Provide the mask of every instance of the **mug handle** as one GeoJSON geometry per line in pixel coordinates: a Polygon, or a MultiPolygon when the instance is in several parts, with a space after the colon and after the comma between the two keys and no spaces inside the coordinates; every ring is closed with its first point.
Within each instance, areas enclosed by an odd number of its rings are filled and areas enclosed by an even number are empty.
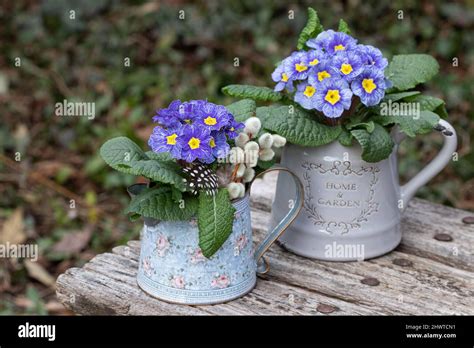
{"type": "Polygon", "coordinates": [[[419,188],[423,186],[435,176],[447,165],[451,158],[457,147],[457,138],[455,130],[447,121],[440,119],[439,124],[441,127],[444,138],[444,143],[442,148],[438,155],[424,168],[409,181],[400,187],[400,193],[403,206],[403,210],[405,210],[409,201],[415,194],[419,188]]]}
{"type": "Polygon", "coordinates": [[[267,234],[257,247],[254,253],[254,258],[257,265],[257,273],[264,274],[268,272],[269,266],[267,262],[263,256],[270,247],[285,231],[288,227],[296,218],[303,207],[304,195],[303,185],[297,175],[295,174],[287,168],[279,165],[275,165],[270,168],[260,173],[254,178],[250,184],[250,190],[253,183],[257,178],[267,173],[274,171],[281,171],[288,172],[292,177],[294,181],[296,189],[296,196],[294,204],[286,215],[271,232],[267,234]]]}

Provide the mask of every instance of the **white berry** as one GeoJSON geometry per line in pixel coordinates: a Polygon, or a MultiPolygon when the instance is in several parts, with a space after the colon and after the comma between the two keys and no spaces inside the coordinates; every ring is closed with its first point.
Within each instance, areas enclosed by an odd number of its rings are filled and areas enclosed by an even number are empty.
{"type": "Polygon", "coordinates": [[[251,141],[245,145],[245,163],[256,163],[258,160],[259,155],[259,151],[260,149],[258,144],[254,141],[251,141]]]}
{"type": "Polygon", "coordinates": [[[238,164],[238,168],[236,173],[236,177],[239,178],[243,176],[244,176],[244,175],[246,168],[245,164],[241,163],[242,164],[238,164]]]}
{"type": "Polygon", "coordinates": [[[243,149],[246,143],[247,144],[249,140],[249,137],[247,133],[242,132],[235,138],[235,142],[236,146],[237,146],[243,149]]]}
{"type": "Polygon", "coordinates": [[[273,158],[275,154],[273,150],[271,149],[263,149],[260,153],[260,159],[263,161],[269,161],[273,158]]]}
{"type": "Polygon", "coordinates": [[[245,196],[245,188],[244,184],[240,183],[237,183],[241,186],[240,187],[239,197],[242,198],[245,196]]]}
{"type": "Polygon", "coordinates": [[[255,176],[255,170],[252,168],[246,168],[243,177],[243,182],[247,183],[248,182],[252,181],[255,176]]]}
{"type": "Polygon", "coordinates": [[[240,185],[242,184],[238,183],[232,182],[227,185],[227,188],[229,195],[230,200],[238,198],[240,195],[241,188],[240,185]]]}
{"type": "Polygon", "coordinates": [[[258,142],[261,148],[264,149],[268,149],[272,147],[273,143],[273,139],[271,134],[269,133],[264,133],[259,137],[258,142]]]}
{"type": "Polygon", "coordinates": [[[243,150],[239,147],[233,147],[229,152],[228,158],[230,163],[234,164],[239,163],[244,163],[245,159],[245,154],[243,150]]]}
{"type": "Polygon", "coordinates": [[[261,122],[259,118],[255,117],[250,117],[245,121],[245,125],[244,132],[248,134],[250,134],[254,137],[260,131],[261,127],[261,122]]]}
{"type": "Polygon", "coordinates": [[[277,148],[285,146],[286,142],[286,138],[283,137],[277,134],[273,134],[272,136],[273,140],[273,146],[277,148]]]}
{"type": "Polygon", "coordinates": [[[258,152],[260,149],[260,148],[258,143],[254,141],[251,141],[247,143],[244,148],[245,152],[252,151],[258,152]]]}
{"type": "Polygon", "coordinates": [[[248,168],[252,168],[257,166],[259,157],[258,156],[258,155],[253,154],[253,155],[246,157],[246,165],[248,168]]]}

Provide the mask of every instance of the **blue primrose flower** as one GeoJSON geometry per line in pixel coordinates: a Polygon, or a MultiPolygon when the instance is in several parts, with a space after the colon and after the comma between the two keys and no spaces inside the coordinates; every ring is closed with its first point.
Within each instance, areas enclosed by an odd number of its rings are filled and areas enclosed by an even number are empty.
{"type": "Polygon", "coordinates": [[[211,142],[211,137],[209,129],[196,125],[188,125],[183,128],[182,134],[179,138],[179,143],[182,149],[181,158],[187,162],[191,163],[197,159],[205,163],[211,163],[214,159],[212,155],[211,142]]]}
{"type": "Polygon", "coordinates": [[[332,30],[328,30],[320,33],[315,39],[311,39],[307,41],[306,46],[313,48],[322,49],[329,54],[333,54],[342,51],[347,51],[351,50],[355,48],[358,41],[349,35],[342,32],[336,32],[332,30]]]}
{"type": "Polygon", "coordinates": [[[369,45],[358,45],[359,50],[364,54],[365,61],[364,63],[368,65],[373,66],[379,69],[384,70],[388,65],[388,59],[384,58],[382,53],[379,49],[369,45]]]}
{"type": "Polygon", "coordinates": [[[318,64],[313,67],[310,72],[308,77],[308,81],[311,85],[315,86],[320,83],[326,79],[333,77],[339,77],[338,73],[334,72],[333,67],[330,62],[331,61],[327,60],[326,61],[322,61],[318,64]]]}
{"type": "Polygon", "coordinates": [[[176,125],[180,123],[177,116],[179,112],[180,108],[182,104],[180,100],[174,100],[169,104],[168,108],[160,109],[156,111],[156,115],[152,118],[154,122],[158,123],[165,127],[171,127],[176,125]]]}
{"type": "Polygon", "coordinates": [[[239,133],[238,130],[242,129],[245,127],[244,123],[239,122],[235,121],[235,120],[232,114],[228,114],[230,115],[230,121],[228,126],[224,128],[224,130],[225,134],[230,138],[228,139],[233,139],[237,137],[239,133]]]}
{"type": "Polygon", "coordinates": [[[351,101],[353,94],[349,87],[348,83],[344,80],[340,78],[336,78],[332,79],[327,79],[319,84],[316,93],[314,104],[315,108],[329,118],[337,118],[341,116],[344,110],[348,110],[351,105],[351,101]]]}
{"type": "Polygon", "coordinates": [[[305,82],[301,82],[297,87],[297,90],[294,97],[294,101],[301,105],[304,108],[309,110],[314,109],[315,109],[315,106],[314,106],[317,88],[316,86],[305,82]]]}
{"type": "Polygon", "coordinates": [[[334,71],[338,73],[342,78],[348,82],[350,82],[361,73],[364,69],[364,62],[362,58],[361,53],[357,50],[352,51],[344,52],[339,53],[334,57],[332,65],[334,71]]]}
{"type": "Polygon", "coordinates": [[[212,133],[211,131],[211,139],[209,144],[211,148],[213,156],[217,158],[225,158],[228,154],[230,150],[230,146],[227,142],[227,139],[225,134],[226,133],[213,131],[212,133]]]}
{"type": "Polygon", "coordinates": [[[311,66],[310,65],[308,60],[308,56],[306,51],[296,51],[298,52],[293,52],[289,58],[288,63],[287,61],[288,67],[287,74],[289,79],[294,80],[303,80],[307,78],[311,66]]]}
{"type": "Polygon", "coordinates": [[[367,68],[351,83],[351,87],[354,94],[360,98],[362,103],[367,106],[371,106],[376,105],[381,101],[385,94],[385,89],[387,88],[386,83],[384,76],[383,71],[372,67],[373,68],[367,68]]]}
{"type": "Polygon", "coordinates": [[[272,76],[273,81],[277,83],[275,87],[274,86],[274,90],[278,92],[281,91],[286,88],[287,90],[292,91],[293,89],[293,80],[289,78],[288,59],[287,57],[285,60],[281,62],[279,66],[275,69],[271,76],[272,76]]]}
{"type": "Polygon", "coordinates": [[[148,144],[153,151],[158,153],[165,152],[170,153],[173,158],[180,159],[181,157],[181,144],[179,140],[182,135],[182,126],[178,124],[178,126],[166,129],[160,126],[155,127],[149,139],[148,144]]]}
{"type": "Polygon", "coordinates": [[[291,92],[296,88],[293,100],[306,109],[317,109],[329,118],[339,118],[344,111],[350,109],[353,94],[357,95],[366,106],[370,106],[378,104],[384,96],[386,89],[391,87],[391,82],[384,78],[384,69],[388,66],[388,62],[379,49],[369,45],[358,44],[356,39],[346,33],[327,30],[320,33],[316,38],[308,40],[305,45],[312,49],[305,51],[295,51],[281,63],[272,74],[272,79],[276,82],[275,91],[281,91],[285,89],[291,92]]]}
{"type": "Polygon", "coordinates": [[[190,100],[192,101],[182,103],[179,107],[176,116],[182,124],[193,124],[197,120],[199,111],[207,104],[211,104],[203,100],[190,100]]]}
{"type": "Polygon", "coordinates": [[[153,151],[158,153],[169,152],[173,158],[193,162],[197,160],[204,163],[212,163],[217,158],[225,157],[230,149],[227,141],[236,137],[239,129],[244,128],[244,124],[235,121],[234,117],[224,106],[218,105],[202,100],[194,100],[187,102],[177,100],[172,102],[168,108],[158,110],[153,120],[161,125],[153,130],[148,142],[153,151]]]}
{"type": "Polygon", "coordinates": [[[307,51],[307,61],[311,69],[321,64],[325,61],[327,57],[326,56],[322,50],[318,50],[314,49],[315,50],[311,50],[307,51]]]}
{"type": "Polygon", "coordinates": [[[208,131],[219,130],[223,127],[228,125],[230,120],[229,114],[227,110],[224,106],[214,104],[208,102],[200,106],[196,111],[196,115],[197,115],[195,123],[205,128],[210,129],[208,131]]]}

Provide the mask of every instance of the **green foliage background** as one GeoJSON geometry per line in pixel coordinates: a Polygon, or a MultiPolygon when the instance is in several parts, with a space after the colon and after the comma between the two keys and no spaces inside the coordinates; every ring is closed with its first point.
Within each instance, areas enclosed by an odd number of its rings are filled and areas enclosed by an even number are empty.
{"type": "MultiPolygon", "coordinates": [[[[430,94],[446,100],[449,119],[459,133],[459,161],[453,163],[419,192],[419,196],[443,204],[474,210],[474,155],[471,150],[471,139],[474,135],[473,109],[474,5],[472,1],[445,2],[440,0],[428,1],[273,1],[269,0],[213,1],[191,1],[169,0],[153,2],[100,0],[48,1],[3,1],[0,10],[0,53],[0,153],[13,160],[16,151],[22,152],[22,160],[15,170],[0,161],[0,219],[7,219],[16,208],[22,207],[27,237],[39,244],[42,256],[40,263],[54,276],[71,266],[83,263],[95,254],[138,235],[139,226],[130,224],[121,213],[126,201],[125,186],[133,183],[134,178],[113,171],[99,158],[98,149],[106,139],[119,135],[128,136],[145,146],[152,128],[151,121],[155,109],[166,105],[173,99],[203,99],[226,104],[234,101],[220,93],[220,87],[236,83],[273,87],[270,75],[276,63],[294,50],[299,33],[306,21],[306,7],[311,6],[316,9],[325,28],[337,28],[339,19],[344,18],[352,32],[361,42],[381,48],[386,56],[405,53],[427,53],[436,57],[441,67],[439,75],[425,87],[430,94]],[[92,120],[82,117],[58,117],[54,115],[54,104],[63,100],[96,102],[96,117],[92,120]],[[80,253],[60,254],[54,252],[54,245],[75,231],[86,227],[94,229],[90,240],[80,253]],[[32,173],[39,173],[58,185],[83,198],[85,205],[77,207],[77,216],[70,212],[68,197],[32,180],[21,180],[32,173]],[[21,68],[14,65],[16,57],[21,58],[21,68]],[[69,19],[70,10],[75,10],[76,19],[69,19]],[[124,58],[130,58],[130,67],[124,67],[124,58]],[[294,20],[288,17],[290,10],[294,12],[294,20]],[[183,10],[185,20],[177,18],[183,10]],[[459,66],[452,66],[456,57],[459,66]]],[[[0,301],[0,311],[46,313],[47,304],[53,296],[51,292],[31,280],[21,265],[5,265],[8,275],[3,297],[0,301]],[[11,300],[20,296],[30,299],[32,306],[20,307],[11,300]]],[[[441,144],[441,135],[433,133],[404,142],[400,155],[400,170],[402,182],[416,174],[437,152],[441,144]]]]}

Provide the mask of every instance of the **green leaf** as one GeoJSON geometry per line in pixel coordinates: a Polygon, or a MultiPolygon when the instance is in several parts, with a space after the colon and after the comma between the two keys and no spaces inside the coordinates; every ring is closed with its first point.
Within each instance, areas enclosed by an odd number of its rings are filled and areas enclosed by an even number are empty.
{"type": "Polygon", "coordinates": [[[180,203],[179,202],[181,201],[183,197],[183,193],[179,190],[174,187],[171,187],[171,196],[174,202],[180,203]]]}
{"type": "Polygon", "coordinates": [[[442,118],[447,118],[448,116],[448,115],[445,104],[441,105],[434,110],[434,112],[440,116],[442,118]]]}
{"type": "Polygon", "coordinates": [[[338,138],[338,141],[344,146],[352,146],[353,135],[347,129],[343,128],[338,138]]]}
{"type": "Polygon", "coordinates": [[[188,220],[197,215],[198,207],[198,199],[192,196],[182,197],[182,201],[176,202],[173,198],[172,192],[166,187],[147,188],[141,193],[133,198],[125,212],[132,214],[132,217],[138,214],[142,216],[165,221],[181,221],[188,220]]]}
{"type": "Polygon", "coordinates": [[[385,107],[390,107],[391,103],[409,99],[411,97],[416,96],[421,94],[421,92],[417,91],[411,91],[407,92],[403,92],[387,94],[384,97],[381,103],[377,105],[368,108],[373,113],[377,114],[381,114],[381,110],[385,107]]]}
{"type": "Polygon", "coordinates": [[[256,104],[254,100],[250,99],[244,99],[239,101],[238,101],[227,106],[228,111],[232,114],[237,122],[243,122],[247,119],[253,116],[255,116],[256,104]]]}
{"type": "Polygon", "coordinates": [[[316,37],[318,34],[324,30],[323,26],[321,24],[316,11],[309,7],[308,10],[308,17],[307,22],[305,26],[302,30],[299,36],[297,44],[297,49],[302,50],[305,46],[308,39],[316,37]]]}
{"type": "Polygon", "coordinates": [[[168,161],[158,161],[153,159],[149,159],[145,153],[140,148],[140,147],[131,140],[125,137],[118,137],[108,141],[100,148],[100,153],[105,162],[114,169],[124,173],[140,176],[141,175],[151,179],[162,183],[171,184],[184,192],[185,186],[183,182],[183,177],[179,176],[180,168],[176,163],[168,161]]]}
{"type": "Polygon", "coordinates": [[[150,159],[156,160],[162,162],[174,162],[174,160],[171,156],[170,153],[165,152],[161,153],[156,153],[152,151],[148,151],[144,154],[150,159]]]}
{"type": "Polygon", "coordinates": [[[420,110],[422,111],[426,110],[435,112],[441,117],[446,117],[447,115],[445,107],[445,102],[441,99],[435,97],[422,95],[422,94],[404,99],[409,102],[416,103],[420,103],[420,110]]]}
{"type": "Polygon", "coordinates": [[[271,159],[273,160],[266,161],[258,160],[257,165],[260,169],[265,170],[266,170],[272,167],[276,162],[275,158],[271,159]]]}
{"type": "Polygon", "coordinates": [[[347,23],[342,19],[340,19],[338,29],[339,32],[341,32],[345,33],[349,35],[351,34],[351,32],[349,28],[347,23]]]}
{"type": "Polygon", "coordinates": [[[420,114],[415,116],[388,116],[380,115],[370,118],[375,122],[383,126],[397,124],[400,126],[400,130],[410,137],[414,137],[418,134],[424,134],[429,132],[433,130],[433,127],[437,125],[440,119],[438,115],[433,112],[426,110],[420,112],[420,114]]]}
{"type": "Polygon", "coordinates": [[[388,157],[391,153],[394,145],[393,141],[391,137],[385,128],[378,124],[375,124],[373,132],[371,133],[364,129],[355,129],[351,130],[351,134],[355,137],[361,146],[362,150],[362,159],[367,162],[377,162],[382,160],[388,157]]]}
{"type": "Polygon", "coordinates": [[[118,165],[135,161],[147,159],[148,158],[139,146],[133,141],[126,137],[116,137],[105,142],[100,149],[100,154],[106,163],[110,165],[113,169],[119,170],[118,165]]]}
{"type": "Polygon", "coordinates": [[[416,91],[410,91],[408,92],[403,92],[387,94],[384,96],[383,101],[387,101],[391,100],[392,102],[397,101],[402,99],[420,94],[422,92],[416,91]]]}
{"type": "Polygon", "coordinates": [[[198,219],[199,235],[199,245],[204,256],[208,258],[215,254],[228,238],[232,232],[235,209],[230,201],[227,189],[219,189],[218,193],[214,196],[206,195],[203,191],[199,197],[198,219]]]}
{"type": "Polygon", "coordinates": [[[386,77],[393,83],[393,88],[400,91],[404,91],[412,88],[421,83],[424,83],[428,81],[438,73],[439,67],[438,63],[432,56],[425,54],[411,54],[407,55],[395,55],[385,72],[386,77]]]}
{"type": "Polygon", "coordinates": [[[371,133],[374,131],[375,125],[373,121],[368,121],[370,122],[361,122],[348,125],[347,124],[347,129],[363,129],[367,130],[367,132],[371,133]]]}
{"type": "Polygon", "coordinates": [[[183,177],[179,175],[181,168],[175,162],[161,162],[154,160],[140,160],[126,164],[119,164],[122,172],[140,176],[140,175],[161,183],[170,184],[183,191],[187,188],[183,181],[183,177]]]}
{"type": "Polygon", "coordinates": [[[129,217],[130,221],[133,222],[138,221],[136,220],[140,219],[141,215],[139,214],[134,214],[136,213],[132,214],[129,217]]]}
{"type": "Polygon", "coordinates": [[[323,145],[331,142],[338,138],[342,128],[338,126],[333,127],[322,124],[314,119],[313,115],[306,111],[298,107],[292,105],[288,106],[276,106],[262,107],[257,108],[256,114],[261,120],[264,128],[274,132],[286,138],[291,143],[303,146],[311,146],[311,147],[323,145]]]}
{"type": "Polygon", "coordinates": [[[283,96],[280,93],[273,91],[273,89],[266,87],[260,87],[248,85],[229,85],[222,88],[222,92],[227,95],[232,97],[241,98],[248,98],[253,100],[268,101],[273,101],[273,102],[281,100],[283,96]]]}

